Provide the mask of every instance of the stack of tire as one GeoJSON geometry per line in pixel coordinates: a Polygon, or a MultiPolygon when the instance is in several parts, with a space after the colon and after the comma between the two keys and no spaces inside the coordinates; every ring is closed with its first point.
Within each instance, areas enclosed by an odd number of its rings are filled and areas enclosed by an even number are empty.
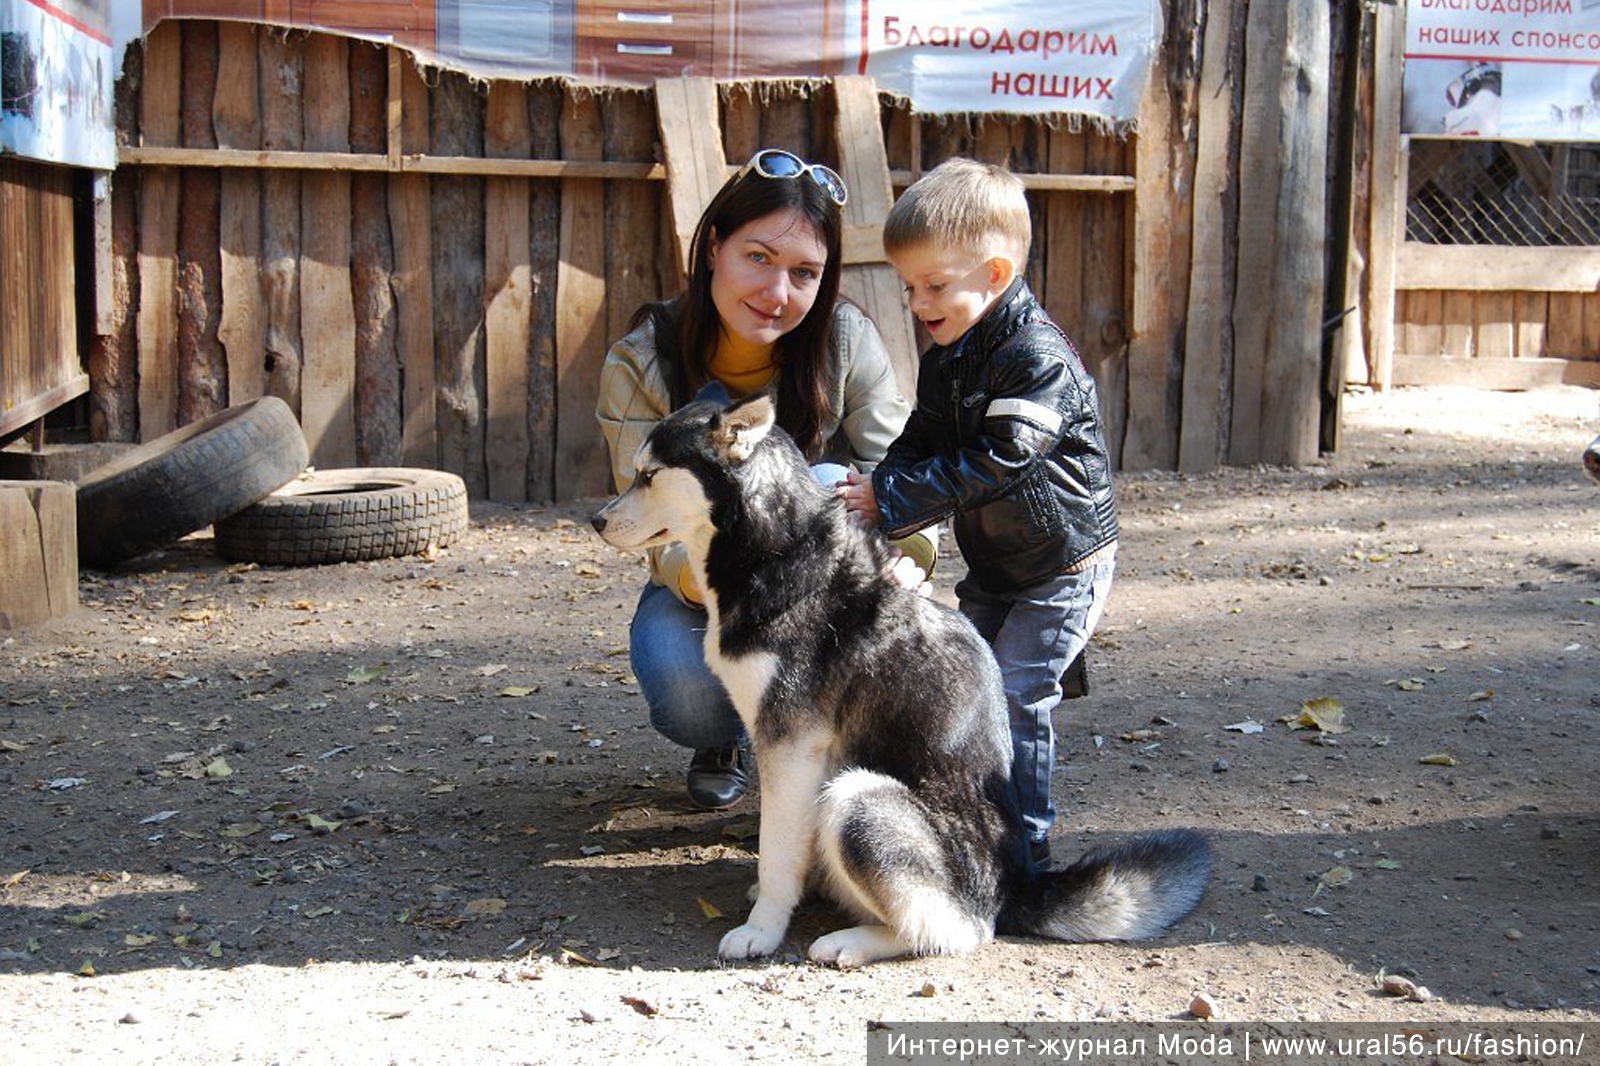
{"type": "Polygon", "coordinates": [[[308,471],[308,445],[289,406],[270,396],[229,408],[143,445],[87,475],[77,486],[77,521],[80,564],[105,569],[167,545],[208,525],[214,528],[218,553],[231,560],[281,565],[306,565],[378,559],[419,553],[449,544],[468,527],[466,485],[454,474],[417,468],[360,468],[308,471]]]}

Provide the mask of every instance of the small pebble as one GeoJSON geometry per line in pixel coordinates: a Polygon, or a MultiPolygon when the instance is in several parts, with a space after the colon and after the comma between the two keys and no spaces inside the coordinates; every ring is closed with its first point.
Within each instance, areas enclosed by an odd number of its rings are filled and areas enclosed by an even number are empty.
{"type": "Polygon", "coordinates": [[[1196,1018],[1205,1019],[1213,1018],[1216,1013],[1216,1003],[1209,995],[1202,993],[1196,995],[1189,1006],[1189,1013],[1196,1018]]]}
{"type": "Polygon", "coordinates": [[[1547,840],[1560,838],[1561,833],[1555,826],[1546,824],[1540,828],[1540,838],[1547,840]]]}
{"type": "Polygon", "coordinates": [[[119,1019],[119,1024],[135,1025],[140,1023],[140,1019],[130,1012],[126,1014],[119,1019]]]}
{"type": "Polygon", "coordinates": [[[1254,877],[1252,885],[1252,891],[1257,892],[1266,892],[1270,890],[1269,878],[1266,875],[1257,873],[1254,877]]]}
{"type": "Polygon", "coordinates": [[[1523,933],[1519,930],[1515,928],[1508,928],[1505,932],[1506,939],[1516,941],[1523,938],[1523,933]]]}
{"type": "Polygon", "coordinates": [[[1222,773],[1227,772],[1230,768],[1229,764],[1225,758],[1218,758],[1213,764],[1212,769],[1214,773],[1222,773]]]}

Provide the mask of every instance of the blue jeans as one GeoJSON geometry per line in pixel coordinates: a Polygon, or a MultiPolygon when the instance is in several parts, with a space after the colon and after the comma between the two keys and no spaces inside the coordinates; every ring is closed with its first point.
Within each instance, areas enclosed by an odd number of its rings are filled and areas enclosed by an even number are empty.
{"type": "MultiPolygon", "coordinates": [[[[673,743],[694,749],[725,747],[749,743],[744,728],[723,686],[706,663],[704,649],[707,620],[706,611],[684,605],[669,589],[651,582],[641,593],[630,628],[630,655],[632,667],[646,701],[652,726],[673,743]]],[[[812,467],[813,475],[826,487],[845,478],[845,467],[825,462],[812,467]]]]}
{"type": "Polygon", "coordinates": [[[1081,574],[1064,574],[1015,593],[999,596],[984,592],[969,576],[955,587],[960,609],[992,646],[1002,674],[1010,718],[1013,747],[1012,777],[1015,782],[1029,840],[1044,841],[1057,814],[1050,795],[1055,743],[1052,714],[1062,699],[1062,679],[1068,666],[1086,646],[1108,598],[1114,575],[1114,560],[1086,568],[1081,574]]]}

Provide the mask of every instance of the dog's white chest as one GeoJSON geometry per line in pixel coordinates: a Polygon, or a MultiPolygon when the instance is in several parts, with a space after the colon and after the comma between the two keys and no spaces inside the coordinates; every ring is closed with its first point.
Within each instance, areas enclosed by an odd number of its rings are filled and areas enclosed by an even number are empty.
{"type": "Polygon", "coordinates": [[[716,626],[710,626],[707,631],[706,646],[706,660],[713,672],[722,682],[736,710],[749,728],[758,716],[762,699],[777,671],[778,657],[770,652],[755,652],[733,659],[722,655],[718,646],[716,626]]]}

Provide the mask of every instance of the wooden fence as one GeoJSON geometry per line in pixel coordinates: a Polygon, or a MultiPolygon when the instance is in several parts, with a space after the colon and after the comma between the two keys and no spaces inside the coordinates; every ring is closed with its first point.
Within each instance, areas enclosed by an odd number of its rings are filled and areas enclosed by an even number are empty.
{"type": "Polygon", "coordinates": [[[74,276],[73,171],[5,156],[0,159],[0,436],[8,435],[39,420],[52,409],[86,391],[90,384],[79,363],[74,276]]]}

